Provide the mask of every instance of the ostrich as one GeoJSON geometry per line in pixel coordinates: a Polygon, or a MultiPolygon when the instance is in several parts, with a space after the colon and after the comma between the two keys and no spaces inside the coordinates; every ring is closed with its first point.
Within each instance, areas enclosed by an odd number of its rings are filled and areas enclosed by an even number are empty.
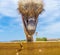
{"type": "Polygon", "coordinates": [[[24,29],[26,36],[27,42],[32,42],[33,40],[33,35],[35,32],[37,25],[39,13],[40,15],[43,10],[43,1],[41,0],[19,0],[18,5],[18,9],[22,16],[23,26],[24,24],[24,29]]]}

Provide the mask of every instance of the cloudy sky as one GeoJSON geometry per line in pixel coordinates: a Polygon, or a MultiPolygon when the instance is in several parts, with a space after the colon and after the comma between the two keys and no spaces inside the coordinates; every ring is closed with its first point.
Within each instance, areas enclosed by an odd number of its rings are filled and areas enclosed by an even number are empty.
{"type": "MultiPolygon", "coordinates": [[[[17,40],[21,40],[26,39],[25,36],[23,28],[21,16],[18,11],[17,9],[18,7],[18,0],[0,0],[0,41],[6,41],[17,40]]],[[[45,11],[43,12],[41,12],[43,13],[39,15],[38,19],[38,23],[37,27],[36,32],[38,32],[38,37],[42,37],[53,38],[60,38],[60,0],[43,0],[44,2],[44,7],[45,11]]],[[[36,35],[34,35],[34,40],[36,37],[36,35]]]]}

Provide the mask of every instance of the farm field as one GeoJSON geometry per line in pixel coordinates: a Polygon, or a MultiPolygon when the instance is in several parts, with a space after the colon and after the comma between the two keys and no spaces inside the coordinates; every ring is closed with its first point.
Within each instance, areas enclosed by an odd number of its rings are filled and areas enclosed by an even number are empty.
{"type": "Polygon", "coordinates": [[[4,43],[0,43],[0,55],[60,55],[60,42],[52,41],[54,42],[45,41],[47,42],[31,42],[33,43],[29,42],[28,43],[26,42],[19,42],[21,43],[17,42],[10,42],[4,43]]]}

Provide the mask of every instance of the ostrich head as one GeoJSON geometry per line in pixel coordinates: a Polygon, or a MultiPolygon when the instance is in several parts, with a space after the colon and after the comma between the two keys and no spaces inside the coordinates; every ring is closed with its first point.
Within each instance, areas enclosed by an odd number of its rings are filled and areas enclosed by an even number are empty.
{"type": "Polygon", "coordinates": [[[43,11],[43,4],[42,0],[19,0],[18,7],[19,5],[18,9],[21,14],[22,14],[22,18],[24,26],[25,29],[28,34],[29,35],[33,35],[36,29],[38,19],[38,15],[43,11]]]}

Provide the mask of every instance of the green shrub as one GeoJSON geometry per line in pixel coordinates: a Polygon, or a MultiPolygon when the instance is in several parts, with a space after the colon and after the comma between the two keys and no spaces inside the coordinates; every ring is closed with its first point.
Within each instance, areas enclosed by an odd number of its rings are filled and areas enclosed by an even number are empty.
{"type": "Polygon", "coordinates": [[[42,38],[38,37],[37,36],[36,41],[47,41],[47,38],[45,37],[42,38]]]}

